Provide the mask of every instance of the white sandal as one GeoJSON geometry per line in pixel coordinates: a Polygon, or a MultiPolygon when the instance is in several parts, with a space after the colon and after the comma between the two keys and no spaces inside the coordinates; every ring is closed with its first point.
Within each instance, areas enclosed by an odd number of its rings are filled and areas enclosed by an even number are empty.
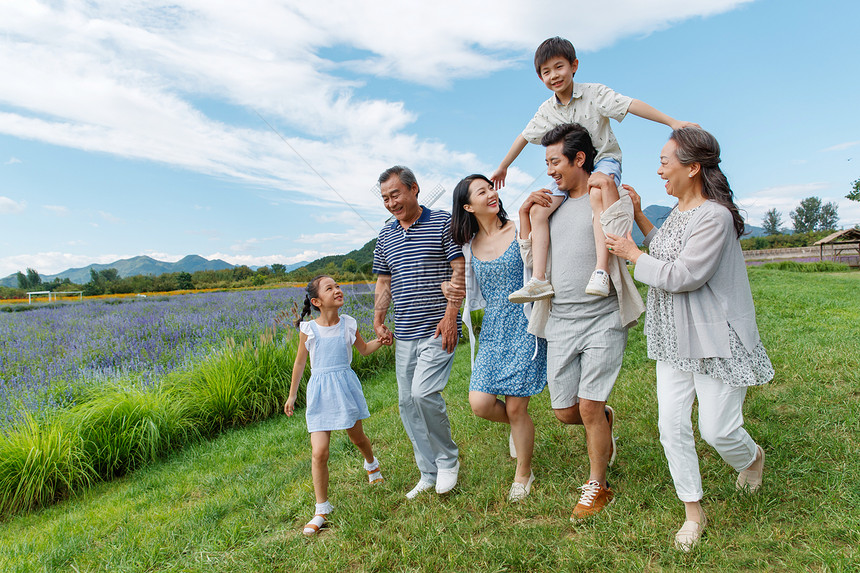
{"type": "Polygon", "coordinates": [[[309,536],[317,534],[327,523],[326,514],[316,514],[304,527],[302,531],[304,535],[309,536]]]}

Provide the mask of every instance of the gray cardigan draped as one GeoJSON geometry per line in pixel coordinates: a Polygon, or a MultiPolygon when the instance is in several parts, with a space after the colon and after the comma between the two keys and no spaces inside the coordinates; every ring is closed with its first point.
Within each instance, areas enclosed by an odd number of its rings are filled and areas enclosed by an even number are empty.
{"type": "MultiPolygon", "coordinates": [[[[677,333],[679,358],[706,358],[713,357],[730,358],[729,325],[734,329],[746,349],[751,353],[759,341],[754,306],[743,256],[730,211],[716,202],[708,200],[693,214],[684,232],[682,249],[677,259],[671,262],[662,261],[646,254],[641,255],[636,262],[634,278],[651,286],[673,293],[674,319],[677,333]]],[[[649,245],[657,230],[655,226],[645,239],[645,246],[649,245]]]]}

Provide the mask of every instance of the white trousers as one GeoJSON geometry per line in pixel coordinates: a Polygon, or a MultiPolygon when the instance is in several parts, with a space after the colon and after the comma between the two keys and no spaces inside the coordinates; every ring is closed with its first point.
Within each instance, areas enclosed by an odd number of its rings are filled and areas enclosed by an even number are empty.
{"type": "Polygon", "coordinates": [[[701,437],[718,452],[725,462],[739,472],[747,468],[755,461],[757,451],[755,443],[743,427],[742,408],[747,388],[730,386],[710,376],[681,371],[663,361],[657,361],[656,370],[660,438],[679,499],[685,502],[694,502],[702,500],[703,494],[698,458],[695,448],[691,417],[694,399],[699,400],[698,425],[701,437]]]}

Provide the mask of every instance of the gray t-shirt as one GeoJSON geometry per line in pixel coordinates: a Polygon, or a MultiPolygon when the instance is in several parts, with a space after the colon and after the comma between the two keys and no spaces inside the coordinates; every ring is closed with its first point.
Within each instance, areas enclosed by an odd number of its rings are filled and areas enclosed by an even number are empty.
{"type": "Polygon", "coordinates": [[[551,316],[568,319],[597,316],[610,313],[619,309],[618,298],[614,287],[610,282],[610,294],[606,298],[584,293],[587,284],[596,264],[596,257],[591,208],[588,195],[577,198],[568,198],[554,213],[550,219],[551,282],[555,293],[552,303],[551,316]]]}

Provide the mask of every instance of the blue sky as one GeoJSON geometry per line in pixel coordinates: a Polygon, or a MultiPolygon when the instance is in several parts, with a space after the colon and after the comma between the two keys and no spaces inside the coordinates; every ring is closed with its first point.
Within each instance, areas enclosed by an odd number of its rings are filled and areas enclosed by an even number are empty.
{"type": "MultiPolygon", "coordinates": [[[[41,1],[0,2],[0,184],[0,277],[31,266],[42,274],[144,254],[172,262],[191,253],[239,264],[290,263],[353,250],[372,238],[388,214],[371,190],[380,171],[398,162],[413,167],[425,192],[441,183],[449,192],[435,204],[450,209],[450,190],[467,173],[491,173],[548,92],[538,79],[532,65],[533,50],[546,36],[561,35],[575,43],[580,60],[577,81],[602,83],[678,118],[694,121],[715,134],[723,148],[723,167],[751,224],[759,224],[766,209],[777,207],[789,227],[789,213],[802,198],[814,195],[838,203],[841,226],[860,224],[860,205],[843,198],[860,174],[860,80],[856,34],[860,6],[855,2],[774,0],[616,0],[600,2],[548,2],[445,0],[435,2],[252,0],[241,3],[197,0],[145,1],[41,1]]],[[[672,205],[656,173],[659,151],[670,132],[667,127],[631,116],[613,126],[624,153],[624,180],[638,189],[645,204],[672,205]]],[[[513,213],[524,193],[544,183],[543,149],[530,145],[511,168],[502,198],[513,213]]]]}

